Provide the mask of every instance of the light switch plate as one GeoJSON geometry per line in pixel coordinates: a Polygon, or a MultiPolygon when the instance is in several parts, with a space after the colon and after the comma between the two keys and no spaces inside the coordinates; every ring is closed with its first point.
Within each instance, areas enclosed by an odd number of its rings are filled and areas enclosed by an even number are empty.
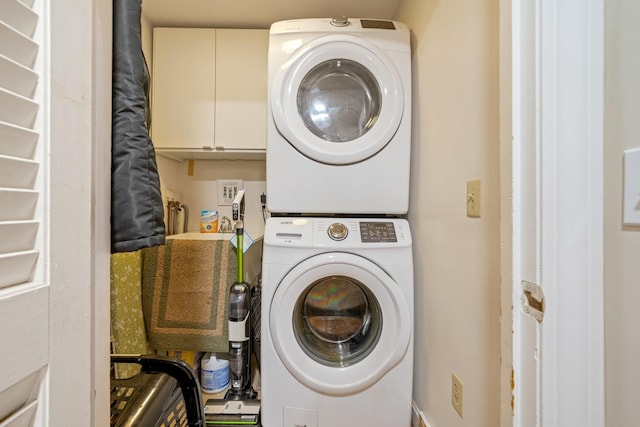
{"type": "Polygon", "coordinates": [[[481,199],[480,195],[481,191],[481,181],[482,180],[478,179],[467,181],[466,198],[466,211],[467,217],[476,217],[476,218],[481,216],[480,208],[481,204],[481,199]]]}
{"type": "Polygon", "coordinates": [[[625,150],[624,155],[624,182],[623,205],[623,224],[629,226],[640,226],[640,148],[625,150]]]}

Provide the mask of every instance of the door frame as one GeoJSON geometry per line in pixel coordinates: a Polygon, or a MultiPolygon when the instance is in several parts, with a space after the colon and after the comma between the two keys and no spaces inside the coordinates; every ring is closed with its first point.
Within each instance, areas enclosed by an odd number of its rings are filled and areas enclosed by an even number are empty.
{"type": "Polygon", "coordinates": [[[37,425],[103,426],[109,418],[110,313],[109,309],[110,197],[112,2],[107,0],[94,0],[83,2],[45,0],[43,4],[49,14],[46,24],[47,50],[48,106],[42,111],[49,116],[50,153],[46,171],[49,175],[49,214],[51,218],[48,240],[50,258],[48,267],[51,284],[50,297],[49,374],[47,386],[50,399],[43,409],[47,413],[35,421],[37,425]]]}
{"type": "Polygon", "coordinates": [[[533,413],[536,426],[553,427],[567,425],[604,426],[603,207],[604,0],[574,0],[558,3],[551,0],[536,0],[535,5],[535,26],[521,25],[522,12],[530,0],[501,0],[500,5],[501,203],[502,225],[502,313],[512,313],[502,318],[502,336],[503,364],[501,371],[501,426],[532,427],[526,417],[533,413]],[[535,280],[545,291],[545,317],[541,324],[531,330],[520,318],[520,283],[522,278],[522,264],[534,262],[536,274],[535,280]],[[534,169],[536,194],[524,193],[519,180],[524,167],[534,169]],[[521,231],[527,227],[535,228],[534,259],[522,259],[529,244],[521,231]],[[526,157],[521,141],[533,141],[537,155],[526,157]],[[535,384],[525,381],[525,374],[533,362],[536,376],[535,384]],[[520,126],[523,114],[534,115],[534,126],[520,126]],[[535,343],[534,354],[523,352],[522,344],[527,341],[535,343]],[[534,213],[522,210],[528,197],[533,197],[534,213]],[[521,90],[528,84],[535,84],[534,90],[521,90]],[[533,68],[534,80],[527,79],[533,68]],[[535,329],[535,338],[526,334],[535,329]]]}

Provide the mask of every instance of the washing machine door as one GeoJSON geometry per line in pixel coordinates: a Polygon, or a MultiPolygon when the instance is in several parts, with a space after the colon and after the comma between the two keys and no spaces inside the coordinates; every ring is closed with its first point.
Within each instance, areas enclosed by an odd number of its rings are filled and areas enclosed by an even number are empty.
{"type": "Polygon", "coordinates": [[[399,285],[383,270],[371,261],[354,254],[337,252],[320,254],[307,259],[290,270],[278,285],[271,302],[269,316],[271,339],[280,360],[286,368],[299,382],[312,389],[328,395],[344,395],[358,392],[376,383],[403,358],[408,348],[412,331],[411,310],[399,285]]]}
{"type": "Polygon", "coordinates": [[[399,73],[387,55],[373,44],[357,37],[345,35],[333,35],[318,38],[299,48],[274,76],[271,88],[271,107],[274,122],[280,133],[300,152],[312,160],[327,164],[342,165],[360,162],[376,154],[388,144],[399,127],[404,112],[404,90],[399,73]]]}

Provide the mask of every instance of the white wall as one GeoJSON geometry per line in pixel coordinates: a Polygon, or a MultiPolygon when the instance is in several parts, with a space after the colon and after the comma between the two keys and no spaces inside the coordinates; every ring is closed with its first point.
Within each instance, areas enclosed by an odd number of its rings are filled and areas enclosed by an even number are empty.
{"type": "Polygon", "coordinates": [[[606,425],[612,427],[637,425],[638,386],[637,381],[640,376],[640,341],[637,336],[640,323],[640,313],[637,308],[637,302],[640,298],[640,228],[622,227],[622,156],[625,149],[640,148],[640,57],[638,53],[638,41],[640,37],[640,3],[632,1],[606,0],[605,5],[605,127],[605,290],[606,395],[606,425]]]}
{"type": "Polygon", "coordinates": [[[497,0],[466,1],[462,0],[432,1],[404,0],[395,18],[408,24],[412,31],[414,90],[411,202],[409,216],[413,231],[416,297],[414,400],[433,427],[495,427],[499,425],[500,401],[500,357],[499,136],[499,12],[497,0]],[[466,180],[482,179],[482,218],[466,218],[466,180]],[[451,376],[454,371],[464,383],[464,419],[460,418],[451,406],[451,376]]]}
{"type": "Polygon", "coordinates": [[[266,169],[264,161],[216,160],[202,160],[194,161],[193,175],[188,175],[188,161],[179,162],[161,156],[157,156],[161,182],[161,187],[165,209],[168,196],[172,197],[189,207],[189,214],[188,227],[189,231],[199,231],[201,209],[218,210],[220,221],[224,215],[231,218],[231,211],[230,206],[218,206],[218,194],[217,179],[243,179],[245,192],[245,229],[254,237],[262,234],[264,230],[264,222],[260,200],[260,195],[266,192],[266,169]]]}

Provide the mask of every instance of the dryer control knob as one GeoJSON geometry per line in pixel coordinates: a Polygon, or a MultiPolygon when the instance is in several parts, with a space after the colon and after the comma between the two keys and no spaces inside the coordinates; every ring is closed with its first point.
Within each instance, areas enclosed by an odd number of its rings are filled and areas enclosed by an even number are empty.
{"type": "Polygon", "coordinates": [[[344,240],[348,234],[348,228],[344,224],[340,223],[334,223],[329,226],[328,230],[328,234],[331,239],[338,241],[344,240]]]}
{"type": "Polygon", "coordinates": [[[339,16],[337,17],[333,17],[330,22],[332,26],[341,27],[345,27],[351,24],[348,18],[344,16],[339,16]]]}

